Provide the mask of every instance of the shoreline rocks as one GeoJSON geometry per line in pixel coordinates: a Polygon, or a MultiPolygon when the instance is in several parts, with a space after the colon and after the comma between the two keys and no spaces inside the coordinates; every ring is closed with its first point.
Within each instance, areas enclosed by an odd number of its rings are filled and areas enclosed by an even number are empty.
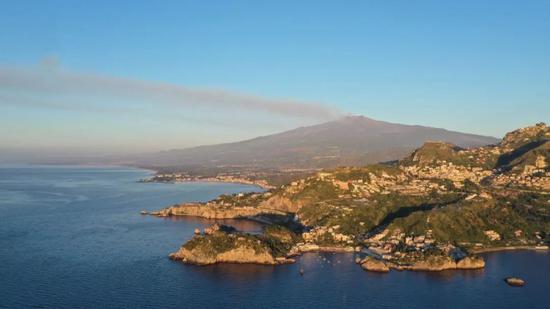
{"type": "Polygon", "coordinates": [[[459,260],[456,264],[456,269],[465,269],[463,270],[472,269],[481,269],[485,267],[485,262],[483,258],[475,256],[469,256],[459,260]]]}
{"type": "Polygon", "coordinates": [[[482,257],[470,256],[464,257],[463,259],[456,261],[448,256],[431,256],[423,260],[417,261],[412,264],[406,265],[399,264],[392,262],[387,262],[372,257],[368,257],[359,262],[362,268],[368,271],[381,272],[388,272],[391,268],[400,271],[404,270],[417,271],[427,271],[434,272],[448,270],[470,270],[481,269],[485,267],[485,262],[482,257]]]}
{"type": "Polygon", "coordinates": [[[366,258],[360,262],[361,267],[366,270],[368,271],[377,272],[387,272],[391,271],[387,264],[380,260],[370,257],[366,258]]]}
{"type": "Polygon", "coordinates": [[[170,207],[162,209],[156,212],[151,213],[152,215],[156,215],[160,217],[179,216],[187,216],[200,217],[208,219],[231,219],[255,216],[265,212],[262,210],[255,207],[234,207],[230,208],[218,206],[210,206],[197,203],[190,203],[170,207]]]}
{"type": "Polygon", "coordinates": [[[207,265],[219,263],[239,263],[273,265],[287,263],[290,261],[273,258],[275,257],[266,252],[257,252],[252,248],[245,246],[237,248],[213,255],[203,254],[203,252],[199,252],[182,248],[175,253],[169,255],[170,258],[174,260],[180,260],[185,263],[200,265],[207,265]]]}

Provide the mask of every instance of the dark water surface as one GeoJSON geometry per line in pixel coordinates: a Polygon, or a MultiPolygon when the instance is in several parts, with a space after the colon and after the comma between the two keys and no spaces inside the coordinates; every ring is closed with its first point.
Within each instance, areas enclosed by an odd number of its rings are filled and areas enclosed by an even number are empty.
{"type": "MultiPolygon", "coordinates": [[[[147,171],[121,168],[43,167],[0,167],[0,307],[11,308],[27,307],[58,308],[136,308],[140,307],[221,308],[333,308],[338,307],[361,308],[550,308],[550,254],[537,252],[515,252],[486,254],[487,266],[485,270],[435,273],[394,272],[387,274],[366,273],[353,263],[353,254],[306,254],[296,264],[275,267],[254,265],[220,265],[205,267],[190,266],[168,260],[167,256],[193,235],[194,228],[210,225],[215,221],[190,218],[164,219],[138,214],[141,209],[156,209],[182,201],[205,201],[223,193],[258,190],[253,186],[208,183],[168,184],[139,183],[135,181],[148,175],[147,171]],[[501,279],[514,274],[527,280],[524,288],[509,288],[501,279]],[[299,268],[304,268],[305,276],[299,276],[299,268]]],[[[257,223],[236,220],[229,222],[251,232],[262,229],[257,223]]]]}

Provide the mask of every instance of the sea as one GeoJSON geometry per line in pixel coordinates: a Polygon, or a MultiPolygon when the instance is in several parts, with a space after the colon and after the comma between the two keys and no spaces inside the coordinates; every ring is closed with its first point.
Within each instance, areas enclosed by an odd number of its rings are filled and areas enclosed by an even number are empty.
{"type": "MultiPolygon", "coordinates": [[[[366,272],[354,263],[354,254],[305,254],[294,264],[278,266],[236,265],[193,266],[170,260],[168,256],[193,236],[194,229],[207,227],[217,221],[197,218],[161,218],[140,214],[140,210],[155,210],[185,201],[206,201],[222,194],[262,190],[255,186],[220,183],[184,183],[174,184],[144,183],[138,181],[151,175],[151,171],[121,167],[35,166],[0,166],[0,308],[546,308],[550,308],[550,254],[546,252],[521,251],[484,254],[487,264],[485,269],[473,271],[448,271],[437,273],[398,271],[382,274],[366,272]],[[524,287],[510,287],[502,280],[508,276],[519,276],[527,281],[524,287]]],[[[261,224],[246,220],[217,220],[252,233],[261,231],[261,224]]]]}

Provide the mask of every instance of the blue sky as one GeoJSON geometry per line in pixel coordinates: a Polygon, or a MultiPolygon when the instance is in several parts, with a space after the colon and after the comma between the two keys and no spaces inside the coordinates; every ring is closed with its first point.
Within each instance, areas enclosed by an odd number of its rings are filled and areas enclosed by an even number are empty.
{"type": "Polygon", "coordinates": [[[0,84],[0,145],[5,148],[90,148],[138,151],[172,148],[237,140],[276,132],[298,126],[324,121],[324,117],[295,116],[272,110],[276,100],[297,102],[393,122],[441,127],[460,131],[499,136],[515,128],[550,119],[550,1],[207,1],[3,1],[0,17],[0,69],[34,71],[50,66],[76,76],[87,75],[181,86],[200,91],[214,90],[257,98],[263,107],[241,106],[229,99],[229,105],[203,103],[199,93],[197,100],[180,106],[147,102],[136,103],[135,96],[94,93],[90,87],[58,95],[59,87],[42,94],[40,89],[0,84]]]}

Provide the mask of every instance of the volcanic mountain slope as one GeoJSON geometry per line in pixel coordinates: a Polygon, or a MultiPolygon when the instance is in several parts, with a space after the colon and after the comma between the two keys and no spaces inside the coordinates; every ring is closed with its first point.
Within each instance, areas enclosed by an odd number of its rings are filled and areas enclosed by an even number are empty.
{"type": "Polygon", "coordinates": [[[366,164],[399,159],[428,140],[449,142],[464,147],[480,146],[499,142],[496,138],[456,132],[430,127],[397,124],[379,121],[360,116],[350,116],[332,122],[300,128],[276,134],[239,142],[167,151],[142,158],[135,162],[139,165],[159,168],[164,166],[191,166],[196,165],[209,167],[218,166],[236,166],[270,168],[295,168],[304,169],[343,166],[360,166],[366,164]]]}

